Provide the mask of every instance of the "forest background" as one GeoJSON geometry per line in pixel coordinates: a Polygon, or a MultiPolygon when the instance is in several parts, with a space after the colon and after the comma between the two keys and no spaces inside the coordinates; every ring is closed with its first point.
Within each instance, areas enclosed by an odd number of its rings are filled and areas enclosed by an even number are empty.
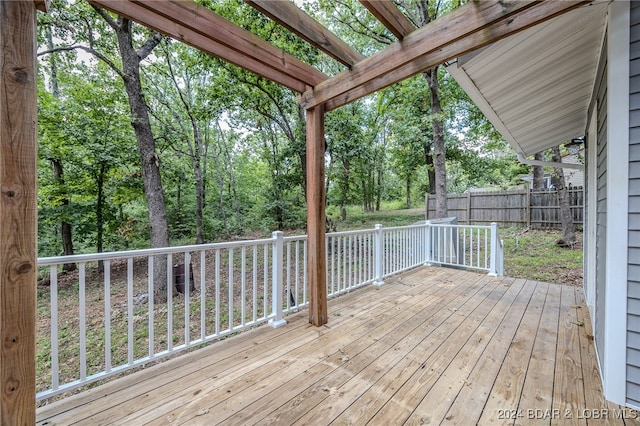
{"type": "MultiPolygon", "coordinates": [[[[305,118],[294,92],[83,2],[55,0],[49,14],[39,14],[38,84],[39,132],[39,257],[209,242],[267,234],[275,230],[305,230],[305,118]]],[[[441,66],[326,114],[326,185],[329,228],[338,226],[357,205],[364,212],[421,206],[427,193],[459,193],[474,188],[509,188],[522,183],[520,177],[529,173],[529,167],[519,164],[513,151],[441,66]]],[[[299,4],[366,57],[395,41],[393,36],[355,0],[323,0],[299,4]]],[[[334,75],[346,68],[238,0],[200,1],[214,11],[327,74],[334,75]]],[[[460,5],[457,1],[402,0],[398,5],[417,27],[460,5]]]]}

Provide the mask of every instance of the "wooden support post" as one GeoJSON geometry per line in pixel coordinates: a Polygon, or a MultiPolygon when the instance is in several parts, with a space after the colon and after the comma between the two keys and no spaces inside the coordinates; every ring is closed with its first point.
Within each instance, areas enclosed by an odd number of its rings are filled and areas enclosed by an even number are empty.
{"type": "Polygon", "coordinates": [[[325,246],[325,193],[324,182],[325,178],[324,163],[325,146],[324,131],[324,106],[320,105],[306,111],[306,154],[307,176],[307,222],[308,244],[308,260],[307,264],[310,296],[309,301],[309,322],[317,327],[327,323],[326,257],[325,246]]]}
{"type": "Polygon", "coordinates": [[[36,2],[30,1],[0,0],[0,220],[0,382],[2,394],[0,402],[0,425],[35,425],[35,337],[36,303],[36,168],[37,164],[36,147],[37,94],[36,87],[36,2]]]}

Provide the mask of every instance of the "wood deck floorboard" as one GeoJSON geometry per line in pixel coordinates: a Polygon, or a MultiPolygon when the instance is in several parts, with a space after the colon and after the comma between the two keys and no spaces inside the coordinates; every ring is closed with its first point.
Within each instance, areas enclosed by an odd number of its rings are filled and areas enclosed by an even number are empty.
{"type": "Polygon", "coordinates": [[[288,325],[274,330],[267,325],[232,337],[38,409],[38,425],[205,425],[298,424],[303,425],[488,424],[607,425],[639,424],[632,413],[603,400],[589,317],[581,288],[506,278],[497,278],[448,268],[422,267],[391,278],[382,287],[365,287],[329,301],[329,325],[318,328],[308,326],[307,310],[287,316],[288,325]],[[607,419],[587,419],[608,409],[607,419]]]}

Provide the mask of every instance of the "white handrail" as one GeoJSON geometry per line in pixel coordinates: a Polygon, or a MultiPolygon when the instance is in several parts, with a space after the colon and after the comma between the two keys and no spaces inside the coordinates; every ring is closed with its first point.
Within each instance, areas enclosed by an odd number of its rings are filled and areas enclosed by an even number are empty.
{"type": "MultiPolygon", "coordinates": [[[[38,259],[39,273],[49,277],[49,298],[40,302],[41,321],[49,323],[48,345],[38,347],[39,369],[47,371],[52,379],[36,396],[40,400],[203,344],[268,321],[273,327],[286,325],[285,315],[308,306],[307,257],[307,236],[286,236],[281,232],[274,232],[271,238],[175,247],[44,258],[38,259]],[[154,300],[155,271],[163,257],[166,261],[167,282],[171,283],[166,300],[154,300]],[[60,272],[63,264],[78,264],[77,276],[60,272]],[[173,296],[173,283],[182,279],[181,296],[173,296]],[[103,270],[97,269],[98,262],[103,262],[103,270]]],[[[379,224],[373,229],[326,233],[327,296],[333,297],[371,283],[382,285],[386,277],[426,264],[458,267],[501,275],[503,271],[503,249],[496,225],[482,226],[434,224],[427,221],[419,224],[386,228],[379,224]]]]}

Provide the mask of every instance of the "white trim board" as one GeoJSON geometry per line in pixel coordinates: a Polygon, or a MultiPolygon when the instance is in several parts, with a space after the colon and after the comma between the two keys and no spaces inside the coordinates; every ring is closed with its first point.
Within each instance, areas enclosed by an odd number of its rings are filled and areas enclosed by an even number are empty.
{"type": "Polygon", "coordinates": [[[630,2],[614,2],[609,4],[608,25],[608,61],[607,84],[608,89],[607,114],[607,187],[606,280],[604,346],[603,386],[605,397],[612,402],[626,406],[626,367],[627,315],[628,237],[629,116],[630,2]]]}
{"type": "Polygon", "coordinates": [[[587,168],[586,172],[587,186],[588,190],[586,194],[587,200],[587,222],[584,228],[587,238],[587,245],[583,248],[584,254],[584,261],[583,268],[585,272],[583,285],[585,292],[585,296],[591,316],[592,324],[595,324],[595,297],[596,287],[596,249],[597,227],[597,117],[597,106],[593,110],[590,119],[588,131],[587,148],[587,168]]]}

